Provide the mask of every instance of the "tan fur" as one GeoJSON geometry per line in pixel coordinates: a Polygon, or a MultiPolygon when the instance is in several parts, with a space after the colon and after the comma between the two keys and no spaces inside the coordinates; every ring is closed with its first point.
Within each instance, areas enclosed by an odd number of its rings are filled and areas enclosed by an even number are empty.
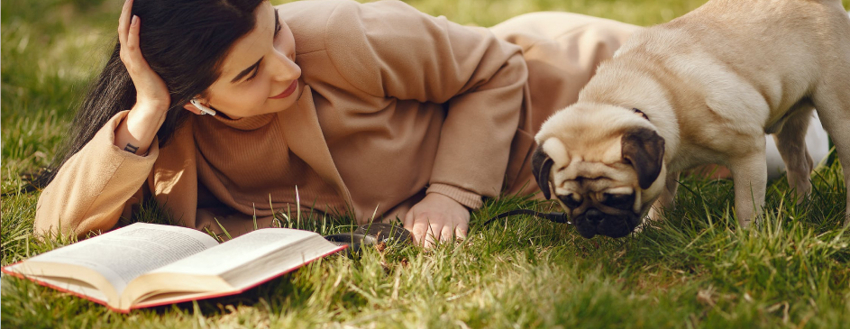
{"type": "MultiPolygon", "coordinates": [[[[809,179],[812,163],[803,139],[812,107],[816,108],[825,128],[834,140],[844,171],[845,182],[850,190],[850,72],[850,19],[838,0],[712,0],[701,7],[673,21],[638,32],[627,41],[611,61],[603,63],[579,96],[578,102],[556,113],[546,121],[536,136],[537,141],[554,161],[549,179],[555,196],[569,195],[581,199],[616,189],[638,190],[635,208],[645,215],[657,199],[651,218],[659,217],[657,210],[672,206],[678,172],[701,164],[716,163],[728,166],[733,173],[736,212],[740,224],[745,227],[761,212],[766,186],[765,133],[773,133],[788,171],[789,184],[803,195],[811,190],[809,179]],[[651,128],[665,140],[662,172],[648,189],[638,188],[636,170],[621,157],[621,138],[626,131],[636,127],[651,128]],[[648,121],[632,110],[637,107],[649,117],[648,121]]],[[[573,216],[587,210],[578,208],[570,211],[573,216]]]]}

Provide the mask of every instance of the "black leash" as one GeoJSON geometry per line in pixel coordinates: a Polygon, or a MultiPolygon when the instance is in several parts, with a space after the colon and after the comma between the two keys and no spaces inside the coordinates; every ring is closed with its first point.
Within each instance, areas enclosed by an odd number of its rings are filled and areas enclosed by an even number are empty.
{"type": "Polygon", "coordinates": [[[517,210],[507,211],[489,219],[482,224],[482,226],[486,226],[490,223],[495,220],[512,216],[517,215],[530,215],[541,218],[544,218],[556,223],[564,223],[569,225],[573,225],[572,224],[565,213],[559,212],[544,213],[526,209],[519,209],[517,210]]]}

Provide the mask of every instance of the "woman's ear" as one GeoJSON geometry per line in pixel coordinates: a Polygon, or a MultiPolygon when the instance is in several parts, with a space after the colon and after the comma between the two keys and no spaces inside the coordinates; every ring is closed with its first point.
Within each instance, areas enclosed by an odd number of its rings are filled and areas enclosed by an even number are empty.
{"type": "Polygon", "coordinates": [[[197,115],[203,115],[203,114],[200,110],[190,103],[186,103],[183,107],[184,109],[197,115]]]}

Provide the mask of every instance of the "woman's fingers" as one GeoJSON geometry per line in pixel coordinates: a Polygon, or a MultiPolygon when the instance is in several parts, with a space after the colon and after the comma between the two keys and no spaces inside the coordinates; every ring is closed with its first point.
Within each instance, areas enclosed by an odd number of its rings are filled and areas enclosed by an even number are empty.
{"type": "Polygon", "coordinates": [[[139,17],[134,15],[131,20],[125,43],[121,47],[121,57],[139,94],[137,101],[143,101],[143,98],[157,99],[162,98],[167,94],[167,90],[162,80],[151,68],[141,52],[139,44],[139,35],[141,23],[139,17]]]}
{"type": "Polygon", "coordinates": [[[433,223],[426,217],[413,218],[411,231],[415,244],[428,248],[432,247],[439,238],[442,229],[442,225],[433,223]]]}
{"type": "Polygon", "coordinates": [[[455,238],[465,238],[468,227],[469,217],[469,211],[454,200],[436,193],[432,193],[427,195],[424,199],[412,207],[406,215],[404,219],[405,228],[410,230],[416,243],[427,248],[432,247],[439,241],[450,241],[455,238]]]}
{"type": "Polygon", "coordinates": [[[433,236],[433,233],[431,227],[427,220],[415,220],[413,225],[412,230],[414,241],[417,245],[423,246],[427,246],[428,242],[429,236],[433,236]]]}
{"type": "Polygon", "coordinates": [[[119,21],[119,25],[118,30],[121,47],[120,53],[122,61],[135,82],[138,74],[144,74],[149,67],[142,54],[139,46],[140,22],[140,18],[131,12],[132,8],[133,0],[126,0],[119,21]]]}
{"type": "Polygon", "coordinates": [[[133,15],[131,19],[130,24],[126,32],[125,39],[121,45],[121,58],[132,78],[136,81],[138,74],[146,73],[144,70],[148,69],[149,67],[141,52],[139,45],[140,20],[138,16],[133,15]]]}
{"type": "Polygon", "coordinates": [[[420,220],[419,215],[413,208],[405,215],[403,222],[405,228],[409,230],[412,234],[413,240],[416,245],[423,246],[425,241],[425,237],[427,234],[430,227],[428,224],[427,220],[425,221],[420,220]]]}
{"type": "Polygon", "coordinates": [[[441,241],[442,231],[444,226],[442,222],[433,223],[435,222],[429,222],[429,230],[424,238],[425,238],[425,248],[431,248],[437,245],[437,241],[441,241]]]}
{"type": "Polygon", "coordinates": [[[125,42],[122,46],[123,50],[127,50],[128,59],[132,61],[134,65],[146,64],[146,63],[141,55],[141,52],[139,46],[139,34],[140,28],[139,20],[138,16],[132,15],[131,21],[125,42]]]}
{"type": "Polygon", "coordinates": [[[454,228],[453,225],[446,225],[441,227],[441,233],[439,239],[442,242],[450,242],[453,238],[455,236],[454,232],[454,228]]]}
{"type": "Polygon", "coordinates": [[[466,237],[468,228],[467,225],[463,225],[461,220],[452,220],[444,218],[433,218],[425,217],[413,219],[406,219],[405,223],[413,223],[409,227],[412,233],[415,243],[427,248],[433,247],[437,241],[443,242],[452,241],[456,239],[463,239],[466,237]]]}
{"type": "Polygon", "coordinates": [[[468,223],[466,224],[461,223],[461,224],[454,227],[454,238],[457,240],[462,240],[466,238],[468,231],[468,223]]]}
{"type": "Polygon", "coordinates": [[[133,0],[126,0],[122,8],[121,14],[119,18],[118,30],[119,40],[122,46],[126,44],[128,33],[130,23],[132,15],[132,8],[133,0]]]}
{"type": "Polygon", "coordinates": [[[447,221],[448,224],[442,227],[441,233],[438,239],[443,242],[449,242],[455,240],[462,240],[466,238],[468,229],[468,224],[460,218],[454,218],[454,220],[447,221]]]}
{"type": "Polygon", "coordinates": [[[402,222],[404,228],[412,232],[413,231],[414,221],[414,215],[413,211],[408,211],[405,216],[402,222]]]}
{"type": "Polygon", "coordinates": [[[133,0],[127,0],[124,5],[119,22],[120,57],[137,91],[137,104],[144,104],[146,110],[152,110],[158,113],[167,111],[170,104],[170,95],[165,83],[157,73],[153,71],[141,52],[140,43],[141,18],[131,13],[133,0]]]}

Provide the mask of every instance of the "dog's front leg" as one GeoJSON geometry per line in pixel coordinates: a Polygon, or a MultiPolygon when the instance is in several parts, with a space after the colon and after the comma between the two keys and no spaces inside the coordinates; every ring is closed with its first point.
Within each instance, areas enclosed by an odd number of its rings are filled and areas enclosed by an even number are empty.
{"type": "Polygon", "coordinates": [[[675,196],[677,191],[679,176],[679,172],[669,173],[666,178],[665,183],[665,187],[651,208],[648,215],[651,221],[656,222],[662,219],[662,211],[669,211],[673,209],[675,205],[675,196]]]}
{"type": "Polygon", "coordinates": [[[764,205],[767,180],[767,173],[766,158],[764,148],[764,138],[762,137],[762,146],[760,150],[751,152],[749,155],[734,160],[729,165],[733,178],[736,214],[738,218],[739,225],[744,228],[749,227],[753,220],[760,216],[764,205]]]}

